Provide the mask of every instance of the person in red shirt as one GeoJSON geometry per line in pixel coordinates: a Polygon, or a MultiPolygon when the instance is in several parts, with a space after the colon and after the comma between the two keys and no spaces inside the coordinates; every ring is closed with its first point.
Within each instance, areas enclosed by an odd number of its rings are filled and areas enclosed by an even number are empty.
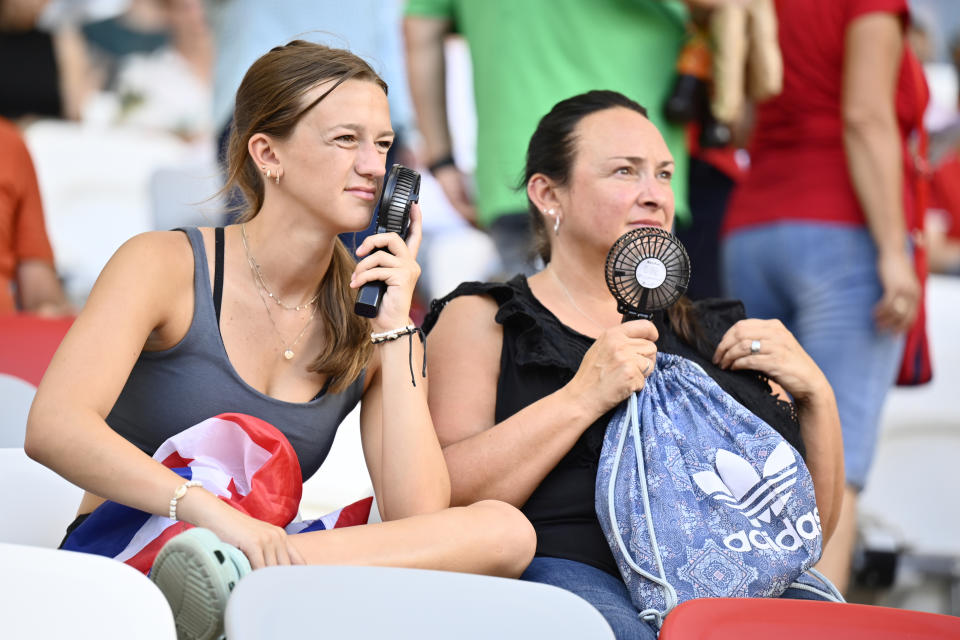
{"type": "Polygon", "coordinates": [[[909,13],[906,0],[776,0],[779,40],[784,62],[783,93],[757,106],[750,173],[734,192],[724,222],[722,256],[726,293],[743,300],[749,316],[781,319],[825,373],[836,394],[843,430],[847,490],[837,531],[818,567],[842,590],[846,588],[856,531],[856,496],[867,478],[884,397],[895,381],[905,335],[917,312],[921,289],[914,271],[908,237],[915,224],[912,182],[915,174],[907,144],[912,130],[920,120],[928,96],[920,65],[903,40],[909,13]]]}
{"type": "Polygon", "coordinates": [[[54,267],[53,253],[46,234],[42,205],[36,174],[29,152],[17,127],[10,121],[0,118],[0,314],[24,311],[47,315],[71,314],[73,310],[66,297],[54,267]]]}

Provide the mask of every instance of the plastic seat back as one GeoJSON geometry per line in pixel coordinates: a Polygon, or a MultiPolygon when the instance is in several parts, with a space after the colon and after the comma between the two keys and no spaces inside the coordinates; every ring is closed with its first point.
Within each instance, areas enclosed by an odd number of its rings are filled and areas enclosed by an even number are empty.
{"type": "Polygon", "coordinates": [[[567,591],[552,586],[516,580],[441,571],[357,566],[284,566],[257,570],[239,582],[228,603],[225,620],[227,637],[234,640],[305,637],[421,639],[426,638],[456,638],[460,640],[518,639],[529,640],[533,638],[613,640],[613,632],[601,614],[584,600],[567,591]]]}
{"type": "Polygon", "coordinates": [[[137,638],[141,640],[175,640],[176,635],[172,613],[163,595],[147,577],[125,564],[100,556],[10,544],[0,543],[0,617],[3,621],[3,638],[69,638],[73,640],[90,640],[106,638],[137,638]]]}
{"type": "Polygon", "coordinates": [[[773,637],[779,640],[809,640],[821,638],[842,638],[846,640],[900,640],[907,637],[913,640],[960,638],[960,618],[943,615],[873,606],[787,599],[729,599],[706,598],[687,601],[680,605],[667,616],[658,640],[766,640],[773,637]]]}
{"type": "Polygon", "coordinates": [[[0,504],[4,505],[3,514],[0,518],[0,542],[55,548],[63,538],[67,525],[74,519],[83,493],[80,488],[72,484],[51,470],[28,458],[22,448],[0,448],[0,504]]]}

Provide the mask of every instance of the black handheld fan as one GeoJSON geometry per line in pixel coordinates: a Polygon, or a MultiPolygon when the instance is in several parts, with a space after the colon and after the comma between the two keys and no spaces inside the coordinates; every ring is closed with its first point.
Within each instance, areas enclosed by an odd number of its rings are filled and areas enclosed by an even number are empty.
{"type": "Polygon", "coordinates": [[[686,250],[673,234],[658,228],[644,227],[626,233],[618,239],[608,253],[605,268],[605,275],[608,288],[618,303],[618,311],[624,315],[624,321],[641,318],[649,319],[652,312],[665,309],[675,303],[686,291],[690,276],[690,263],[686,250]]]}
{"type": "MultiPolygon", "coordinates": [[[[398,164],[393,164],[385,181],[376,215],[377,223],[376,234],[394,232],[405,240],[409,230],[409,217],[411,204],[419,200],[420,173],[398,164]]],[[[357,315],[372,318],[377,316],[387,286],[385,282],[376,281],[363,284],[357,295],[354,310],[357,315]]]]}

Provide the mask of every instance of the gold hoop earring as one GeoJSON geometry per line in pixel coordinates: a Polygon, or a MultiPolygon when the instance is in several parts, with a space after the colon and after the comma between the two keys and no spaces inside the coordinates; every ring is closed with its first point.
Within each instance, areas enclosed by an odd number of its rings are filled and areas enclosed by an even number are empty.
{"type": "Polygon", "coordinates": [[[275,182],[278,186],[280,182],[281,172],[280,168],[279,167],[276,172],[275,181],[275,182]]]}
{"type": "Polygon", "coordinates": [[[266,170],[266,174],[265,175],[267,179],[270,179],[271,177],[271,170],[267,169],[269,170],[266,170]]]}

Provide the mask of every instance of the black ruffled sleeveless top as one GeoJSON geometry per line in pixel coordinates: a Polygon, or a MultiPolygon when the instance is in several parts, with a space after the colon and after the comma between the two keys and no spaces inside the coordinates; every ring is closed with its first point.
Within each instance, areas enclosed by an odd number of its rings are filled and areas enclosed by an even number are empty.
{"type": "MultiPolygon", "coordinates": [[[[521,275],[506,283],[465,283],[443,298],[432,302],[430,311],[423,323],[424,331],[430,332],[446,303],[462,295],[489,295],[499,306],[495,319],[503,328],[503,341],[494,420],[499,423],[536,401],[558,390],[572,379],[593,339],[565,326],[533,296],[525,277],[521,275]]],[[[607,425],[613,413],[613,409],[590,426],[533,493],[521,509],[537,531],[537,555],[568,559],[585,563],[619,577],[619,573],[595,513],[594,488],[601,449],[607,425]]],[[[658,351],[686,357],[698,363],[722,388],[775,429],[803,455],[804,451],[794,406],[772,395],[767,379],[756,372],[733,372],[720,369],[711,362],[712,352],[705,354],[683,341],[671,328],[663,313],[657,313],[653,320],[659,332],[658,351]]],[[[746,316],[739,301],[709,299],[692,303],[707,344],[715,347],[730,326],[746,316]]]]}

